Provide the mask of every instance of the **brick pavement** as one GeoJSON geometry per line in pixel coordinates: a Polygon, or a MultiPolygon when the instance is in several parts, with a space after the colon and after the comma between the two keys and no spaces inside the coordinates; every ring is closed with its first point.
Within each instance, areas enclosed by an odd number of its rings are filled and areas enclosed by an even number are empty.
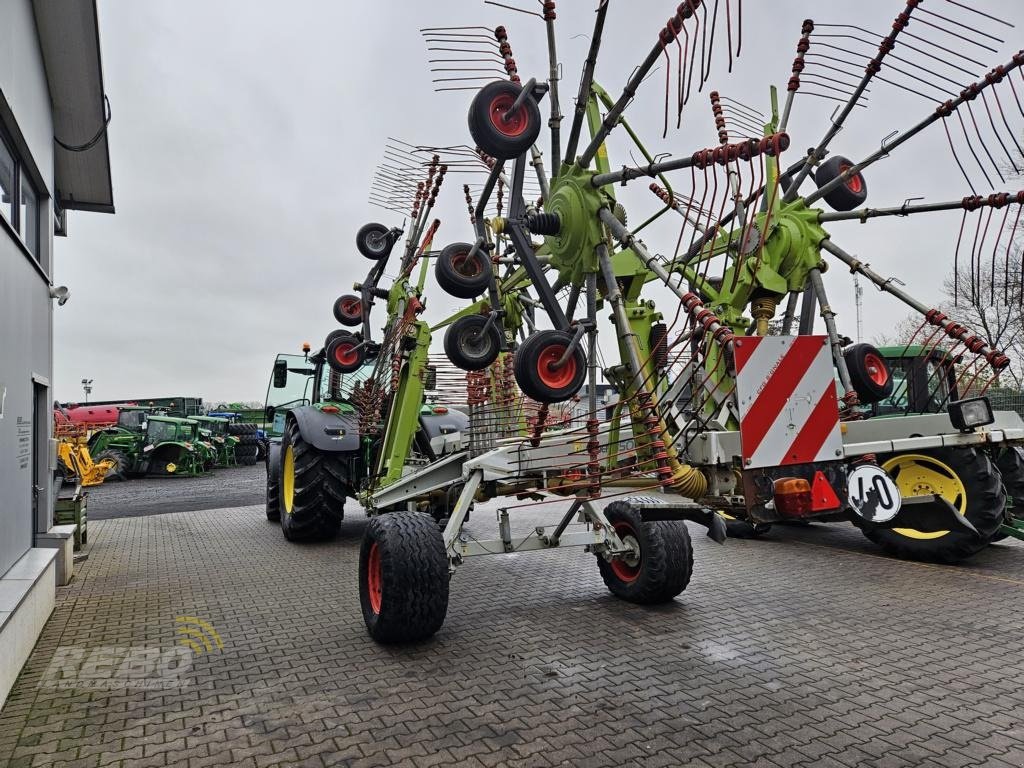
{"type": "MultiPolygon", "coordinates": [[[[778,528],[763,541],[731,540],[721,549],[694,530],[696,562],[692,586],[672,604],[652,609],[622,603],[607,594],[591,556],[577,550],[473,559],[456,573],[447,623],[433,640],[414,647],[385,649],[368,640],[359,613],[356,567],[363,516],[346,521],[339,541],[313,546],[289,545],[257,506],[101,521],[90,525],[90,556],[71,586],[59,590],[57,608],[0,718],[0,765],[21,766],[385,766],[743,766],[1024,767],[1024,547],[1016,542],[993,547],[963,567],[926,566],[884,558],[851,527],[778,528]],[[184,678],[190,685],[169,690],[85,690],[55,686],[47,671],[53,659],[73,647],[142,646],[174,651],[176,616],[197,616],[215,625],[225,649],[197,655],[184,678]]],[[[476,535],[493,535],[487,512],[479,506],[468,529],[476,535]]]]}

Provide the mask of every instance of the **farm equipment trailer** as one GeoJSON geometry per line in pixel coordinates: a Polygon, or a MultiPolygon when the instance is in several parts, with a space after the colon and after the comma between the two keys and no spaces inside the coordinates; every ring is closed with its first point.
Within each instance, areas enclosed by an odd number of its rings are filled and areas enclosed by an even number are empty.
{"type": "MultiPolygon", "coordinates": [[[[468,433],[442,458],[416,456],[411,424],[420,411],[429,331],[416,317],[423,304],[423,272],[414,291],[403,269],[388,293],[372,277],[335,305],[339,323],[364,326],[361,335],[335,331],[305,370],[318,391],[324,387],[323,362],[334,372],[352,374],[373,359],[372,371],[345,396],[284,411],[281,447],[268,463],[268,498],[279,493],[283,529],[305,493],[338,519],[344,497],[355,495],[372,516],[360,552],[360,597],[367,629],[380,642],[411,640],[431,635],[444,623],[451,574],[469,557],[577,545],[593,553],[604,582],[614,595],[640,604],[669,601],[686,588],[693,565],[686,520],[704,526],[716,542],[726,536],[725,516],[756,526],[785,521],[850,521],[892,553],[920,559],[957,561],[1018,527],[1008,510],[1005,482],[991,456],[1018,455],[1024,423],[1015,412],[993,412],[983,391],[1010,363],[1005,355],[946,314],[926,305],[835,243],[825,224],[956,210],[992,212],[1024,204],[1024,194],[995,193],[942,203],[907,203],[895,208],[867,208],[865,169],[1002,82],[1024,63],[1024,52],[938,105],[921,123],[889,137],[881,150],[856,163],[828,150],[890,54],[920,2],[910,0],[866,63],[821,142],[791,166],[783,165],[791,114],[816,26],[805,21],[783,109],[773,88],[769,119],[712,91],[710,98],[719,144],[679,158],[655,159],[641,144],[623,114],[657,61],[678,49],[678,114],[689,102],[695,69],[702,88],[713,56],[688,52],[698,25],[733,24],[694,0],[680,4],[616,100],[593,80],[609,3],[600,2],[567,142],[562,146],[553,3],[544,3],[551,77],[520,82],[505,28],[495,29],[498,56],[510,78],[485,84],[471,102],[468,123],[487,177],[470,215],[476,238],[444,248],[435,258],[438,284],[461,299],[485,296],[445,323],[445,350],[451,362],[467,371],[468,433]],[[965,399],[945,393],[934,412],[881,416],[867,407],[892,395],[895,376],[883,353],[867,344],[849,345],[840,335],[821,275],[835,261],[921,314],[921,325],[911,342],[955,364],[965,399]],[[609,311],[618,355],[602,368],[619,395],[609,419],[597,404],[599,311],[609,311]],[[612,188],[646,177],[664,207],[633,229],[612,188]],[[553,497],[571,498],[568,510],[524,536],[512,536],[511,512],[553,497]],[[502,497],[510,501],[498,510],[498,539],[479,541],[461,529],[472,503],[502,497]],[[666,213],[682,219],[679,244],[671,257],[651,252],[637,233],[666,213]],[[621,126],[647,164],[612,170],[605,139],[621,126]],[[574,398],[586,382],[586,417],[580,427],[550,429],[550,408],[574,398]],[[389,318],[381,344],[370,340],[368,312],[372,299],[387,297],[389,318]],[[345,444],[335,463],[299,464],[308,447],[305,434],[322,445],[345,444]],[[550,106],[552,174],[547,176],[537,148],[544,99],[550,106]],[[441,492],[458,492],[442,529],[421,509],[441,492]],[[673,296],[668,322],[650,297],[649,285],[673,296]],[[505,189],[509,211],[488,216],[488,204],[505,189]],[[536,174],[541,199],[525,195],[528,167],[536,174]],[[800,190],[811,174],[816,189],[803,197],[800,190]],[[826,333],[812,333],[816,310],[826,333]],[[684,194],[670,183],[682,171],[684,194]],[[540,407],[527,419],[528,400],[540,407]],[[299,423],[315,410],[307,430],[299,423]]],[[[367,250],[384,254],[395,231],[369,224],[378,241],[367,250]]],[[[411,236],[402,265],[416,264],[411,236]]],[[[318,534],[337,531],[337,521],[311,529],[318,534]]],[[[447,40],[467,32],[433,29],[447,40]]]]}

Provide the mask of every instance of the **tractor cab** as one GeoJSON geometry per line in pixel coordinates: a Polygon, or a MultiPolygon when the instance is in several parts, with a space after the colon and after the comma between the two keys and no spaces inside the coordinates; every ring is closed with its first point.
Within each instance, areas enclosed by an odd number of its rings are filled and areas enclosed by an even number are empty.
{"type": "Polygon", "coordinates": [[[150,416],[146,424],[140,468],[143,473],[155,475],[201,475],[214,460],[213,449],[210,443],[202,440],[197,422],[191,419],[163,416],[150,416]]]}
{"type": "Polygon", "coordinates": [[[950,402],[958,400],[956,366],[959,358],[952,358],[942,350],[920,345],[899,345],[878,348],[892,372],[893,382],[892,392],[889,396],[871,406],[871,416],[888,416],[944,412],[950,402]]]}
{"type": "Polygon", "coordinates": [[[231,434],[231,421],[226,418],[199,415],[188,417],[198,425],[201,442],[206,442],[211,444],[215,457],[216,466],[224,467],[236,464],[236,446],[240,443],[239,438],[231,434]]]}

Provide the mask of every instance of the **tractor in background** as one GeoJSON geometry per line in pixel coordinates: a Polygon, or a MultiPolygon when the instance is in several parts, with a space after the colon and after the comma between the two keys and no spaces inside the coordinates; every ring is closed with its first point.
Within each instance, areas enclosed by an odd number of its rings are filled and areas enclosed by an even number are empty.
{"type": "Polygon", "coordinates": [[[105,479],[124,480],[133,476],[156,475],[193,476],[203,474],[215,464],[216,454],[212,443],[202,439],[197,422],[191,419],[166,416],[151,412],[151,408],[121,408],[117,425],[96,433],[90,438],[89,449],[96,460],[104,460],[112,462],[105,479]]]}
{"type": "Polygon", "coordinates": [[[232,411],[211,411],[205,416],[214,418],[227,419],[227,434],[236,437],[238,442],[235,448],[235,457],[238,464],[246,466],[254,465],[259,461],[265,459],[268,441],[266,431],[257,424],[243,421],[243,414],[232,411]]]}
{"type": "Polygon", "coordinates": [[[209,416],[193,416],[189,419],[198,423],[203,441],[211,444],[213,448],[216,467],[229,467],[238,465],[237,452],[240,446],[239,438],[230,433],[231,424],[228,419],[209,416]]]}

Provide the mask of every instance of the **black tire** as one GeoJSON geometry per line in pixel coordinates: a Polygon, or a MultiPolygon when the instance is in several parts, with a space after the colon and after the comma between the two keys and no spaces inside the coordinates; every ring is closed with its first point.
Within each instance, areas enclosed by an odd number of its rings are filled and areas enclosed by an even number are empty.
{"type": "Polygon", "coordinates": [[[524,102],[508,122],[504,121],[503,116],[512,106],[521,93],[522,88],[519,84],[504,80],[487,83],[474,97],[469,109],[468,124],[470,133],[479,148],[489,155],[500,160],[514,159],[526,152],[536,141],[542,126],[539,106],[531,95],[526,97],[524,102]]]}
{"type": "Polygon", "coordinates": [[[359,326],[362,322],[362,302],[360,297],[353,294],[345,294],[336,299],[333,305],[333,314],[335,318],[341,325],[350,327],[359,326]]]}
{"type": "Polygon", "coordinates": [[[907,456],[923,457],[921,465],[939,474],[943,479],[954,473],[966,492],[963,499],[950,500],[976,529],[979,535],[955,531],[933,538],[919,538],[920,532],[901,533],[898,529],[875,528],[858,522],[866,537],[893,555],[905,559],[947,563],[956,563],[978,552],[989,544],[1002,523],[1005,514],[1006,494],[999,471],[985,452],[972,448],[937,448],[906,454],[895,454],[879,457],[879,464],[892,475],[903,494],[906,488],[918,489],[922,493],[930,493],[934,483],[929,484],[927,476],[908,474],[914,470],[913,466],[901,468],[894,463],[902,458],[903,463],[917,462],[907,456]]]}
{"type": "Polygon", "coordinates": [[[365,359],[366,346],[360,346],[360,340],[352,334],[343,335],[339,334],[326,346],[326,357],[328,365],[335,372],[344,374],[354,372],[361,367],[365,359]]]}
{"type": "Polygon", "coordinates": [[[482,248],[477,250],[473,258],[468,258],[474,246],[468,243],[454,243],[445,247],[438,256],[435,263],[435,278],[441,288],[450,295],[465,299],[472,299],[488,290],[492,274],[491,264],[486,251],[482,248]]]}
{"type": "MultiPolygon", "coordinates": [[[[867,202],[867,187],[866,182],[862,174],[858,172],[844,183],[838,186],[823,197],[826,203],[836,211],[850,211],[862,206],[867,202]]],[[[840,176],[853,166],[853,162],[844,157],[836,155],[829,158],[819,166],[815,174],[815,182],[819,189],[840,176]]]]}
{"type": "MultiPolygon", "coordinates": [[[[1010,446],[998,451],[995,457],[995,462],[1002,478],[1003,486],[1008,498],[1004,521],[1010,517],[1024,520],[1024,448],[1016,446],[1010,446]]],[[[1000,541],[1006,538],[1007,534],[997,531],[992,538],[993,542],[1000,541]]]]}
{"type": "Polygon", "coordinates": [[[850,376],[851,382],[862,404],[876,403],[892,395],[894,383],[891,369],[884,357],[875,346],[865,343],[851,345],[843,354],[850,376]]]}
{"type": "Polygon", "coordinates": [[[608,561],[599,553],[596,558],[602,578],[609,591],[617,597],[637,604],[656,604],[670,601],[686,589],[692,573],[693,559],[692,546],[685,523],[681,521],[644,522],[640,514],[628,498],[612,502],[604,509],[604,513],[620,538],[627,542],[630,537],[639,547],[639,555],[635,562],[620,558],[608,561]]]}
{"type": "Polygon", "coordinates": [[[240,446],[236,447],[235,456],[237,463],[242,466],[252,466],[256,464],[258,460],[258,453],[256,447],[252,446],[250,451],[248,446],[244,447],[240,446]]]}
{"type": "Polygon", "coordinates": [[[412,642],[430,637],[442,626],[446,615],[449,596],[449,579],[448,560],[441,531],[430,516],[422,513],[403,511],[378,515],[372,518],[365,532],[361,546],[359,572],[360,600],[365,624],[371,637],[381,643],[412,642]]]}
{"type": "MultiPolygon", "coordinates": [[[[123,452],[113,449],[108,449],[100,452],[93,457],[94,463],[107,459],[113,460],[114,464],[106,473],[104,479],[105,482],[114,481],[124,481],[128,479],[129,462],[127,457],[123,452]]],[[[65,474],[70,477],[74,473],[68,472],[65,474]]]]}
{"type": "Polygon", "coordinates": [[[390,235],[390,229],[383,224],[375,223],[369,223],[360,228],[356,236],[357,249],[365,257],[372,260],[378,260],[389,255],[392,249],[394,242],[390,235]]]}
{"type": "Polygon", "coordinates": [[[667,335],[667,326],[663,323],[657,323],[651,326],[649,337],[649,342],[651,353],[652,362],[657,370],[662,371],[668,368],[669,360],[669,353],[667,335]]]}
{"type": "Polygon", "coordinates": [[[295,542],[328,540],[337,535],[343,516],[343,506],[348,494],[348,469],[339,455],[320,451],[305,441],[295,419],[289,419],[282,439],[280,477],[280,521],[285,539],[295,542]]]}
{"type": "Polygon", "coordinates": [[[559,369],[553,369],[552,365],[561,359],[574,337],[567,332],[554,330],[542,330],[532,334],[516,349],[514,361],[514,375],[519,386],[525,395],[541,403],[552,403],[563,402],[573,397],[583,385],[587,372],[586,358],[581,345],[576,345],[567,362],[559,369]]]}
{"type": "Polygon", "coordinates": [[[484,335],[483,330],[487,323],[487,317],[482,315],[469,315],[458,319],[449,326],[444,336],[444,350],[449,360],[460,369],[468,371],[483,370],[496,360],[501,350],[501,336],[496,324],[492,324],[488,332],[484,335]]]}
{"type": "Polygon", "coordinates": [[[279,480],[273,476],[268,467],[266,486],[266,516],[269,521],[275,522],[279,522],[281,518],[281,508],[280,487],[279,480]]]}

